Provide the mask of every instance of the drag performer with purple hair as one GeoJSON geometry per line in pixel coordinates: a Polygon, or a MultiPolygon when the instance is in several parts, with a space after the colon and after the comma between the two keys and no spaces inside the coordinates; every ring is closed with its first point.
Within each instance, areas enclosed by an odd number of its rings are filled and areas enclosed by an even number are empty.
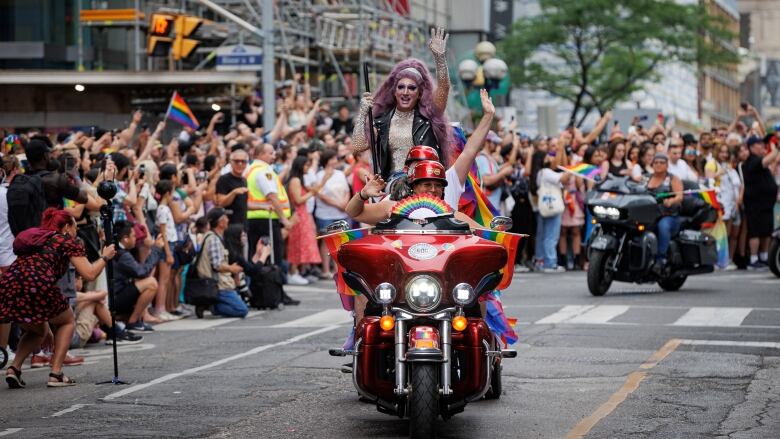
{"type": "Polygon", "coordinates": [[[449,166],[449,162],[452,158],[449,149],[449,126],[446,119],[445,112],[450,87],[448,71],[445,57],[447,38],[443,29],[439,28],[431,31],[431,39],[428,45],[434,57],[437,77],[435,85],[424,63],[418,59],[410,58],[397,64],[373,96],[364,92],[354,130],[353,138],[354,152],[361,152],[370,148],[366,124],[368,109],[372,108],[374,116],[374,124],[381,167],[380,172],[383,179],[390,180],[393,174],[403,170],[404,162],[410,147],[417,145],[427,145],[436,149],[445,167],[449,166]]]}

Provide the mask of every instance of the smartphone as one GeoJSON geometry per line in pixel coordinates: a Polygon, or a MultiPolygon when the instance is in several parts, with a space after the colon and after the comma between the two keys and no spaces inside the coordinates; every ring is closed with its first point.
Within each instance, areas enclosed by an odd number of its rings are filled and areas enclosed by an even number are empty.
{"type": "Polygon", "coordinates": [[[645,114],[638,117],[638,121],[647,121],[649,118],[649,116],[645,114]]]}
{"type": "Polygon", "coordinates": [[[268,246],[270,242],[269,237],[265,236],[264,236],[260,238],[260,240],[263,244],[264,245],[268,246]]]}
{"type": "Polygon", "coordinates": [[[143,179],[145,175],[145,164],[141,164],[139,167],[139,175],[140,179],[143,179]]]}

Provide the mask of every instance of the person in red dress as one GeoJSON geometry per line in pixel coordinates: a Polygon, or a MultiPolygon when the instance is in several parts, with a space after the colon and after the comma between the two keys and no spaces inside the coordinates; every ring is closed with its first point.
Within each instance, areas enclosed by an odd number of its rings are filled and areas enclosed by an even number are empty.
{"type": "Polygon", "coordinates": [[[287,257],[290,264],[288,282],[294,285],[306,285],[310,282],[299,273],[300,265],[305,264],[320,264],[321,260],[316,239],[314,222],[312,217],[306,208],[306,202],[318,193],[332,174],[327,172],[320,183],[315,185],[308,190],[303,183],[303,177],[309,170],[312,162],[306,155],[296,157],[291,166],[288,182],[288,190],[294,210],[294,224],[290,230],[287,242],[287,257]]]}
{"type": "Polygon", "coordinates": [[[21,377],[21,368],[24,361],[42,342],[54,340],[54,347],[47,387],[61,387],[75,385],[74,381],[63,374],[62,367],[75,326],[73,313],[66,298],[60,292],[57,283],[71,264],[84,279],[92,281],[103,271],[107,263],[116,253],[113,244],[103,249],[101,258],[91,264],[86,257],[84,244],[76,238],[77,226],[73,217],[67,211],[50,208],[43,213],[40,227],[28,229],[18,235],[13,244],[14,252],[18,257],[0,279],[0,322],[17,322],[25,332],[19,343],[13,363],[6,371],[6,382],[10,388],[23,388],[25,384],[21,377]],[[50,324],[57,327],[56,334],[52,334],[50,324]]]}

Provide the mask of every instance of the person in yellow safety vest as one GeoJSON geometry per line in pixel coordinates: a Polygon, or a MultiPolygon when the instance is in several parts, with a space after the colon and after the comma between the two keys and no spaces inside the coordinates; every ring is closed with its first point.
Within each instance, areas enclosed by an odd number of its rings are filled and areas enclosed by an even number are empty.
{"type": "Polygon", "coordinates": [[[247,210],[249,250],[253,251],[261,237],[272,237],[274,263],[279,264],[283,258],[283,241],[281,233],[281,227],[289,229],[292,224],[290,220],[291,212],[288,197],[280,178],[274,171],[271,165],[275,160],[276,153],[274,147],[269,144],[264,144],[255,150],[254,160],[247,172],[248,197],[247,210]]]}

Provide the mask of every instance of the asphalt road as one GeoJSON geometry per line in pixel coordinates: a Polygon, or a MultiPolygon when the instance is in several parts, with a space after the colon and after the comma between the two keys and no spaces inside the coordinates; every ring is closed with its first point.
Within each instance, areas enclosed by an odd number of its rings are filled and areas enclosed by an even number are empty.
{"type": "MultiPolygon", "coordinates": [[[[504,393],[500,400],[474,402],[448,422],[437,421],[440,438],[696,438],[700,437],[771,438],[780,437],[780,281],[770,274],[739,272],[692,277],[679,293],[662,292],[656,287],[615,283],[607,295],[598,299],[588,294],[583,273],[547,274],[520,274],[502,297],[508,314],[518,318],[518,358],[505,361],[503,376],[504,393]]],[[[103,437],[208,438],[401,438],[407,435],[408,422],[380,413],[370,404],[359,402],[349,377],[338,370],[344,359],[328,357],[327,348],[340,346],[348,332],[349,321],[329,283],[288,289],[303,304],[280,311],[253,312],[248,319],[188,319],[159,326],[142,344],[120,347],[120,376],[133,384],[126,386],[93,384],[112,377],[110,350],[106,345],[75,352],[87,356],[87,364],[65,370],[81,384],[72,388],[46,389],[47,369],[23,370],[28,388],[15,391],[0,387],[0,437],[17,438],[103,437]]]]}

